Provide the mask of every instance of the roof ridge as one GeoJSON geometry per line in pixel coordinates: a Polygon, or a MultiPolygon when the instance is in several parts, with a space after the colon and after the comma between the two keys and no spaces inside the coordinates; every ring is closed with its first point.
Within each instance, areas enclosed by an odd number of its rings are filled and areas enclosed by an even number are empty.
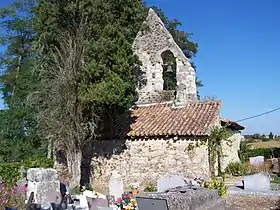
{"type": "Polygon", "coordinates": [[[133,108],[131,109],[145,108],[162,107],[167,107],[179,109],[185,108],[191,105],[191,106],[195,105],[212,104],[217,104],[220,108],[222,104],[222,101],[220,100],[216,100],[218,101],[211,100],[213,101],[200,101],[192,102],[188,103],[183,106],[177,107],[173,107],[173,103],[168,102],[164,103],[158,103],[143,105],[136,105],[130,108],[133,108]]]}

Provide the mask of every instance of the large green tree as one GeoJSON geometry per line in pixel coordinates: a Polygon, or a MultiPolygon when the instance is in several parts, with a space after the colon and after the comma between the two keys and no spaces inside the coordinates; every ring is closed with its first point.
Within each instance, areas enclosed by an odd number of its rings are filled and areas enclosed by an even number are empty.
{"type": "Polygon", "coordinates": [[[35,117],[36,115],[36,109],[27,103],[27,95],[36,89],[37,80],[33,73],[34,63],[34,56],[32,50],[32,45],[34,37],[34,31],[32,27],[32,22],[33,14],[31,10],[35,2],[32,0],[20,0],[10,5],[8,8],[2,8],[0,12],[0,26],[4,33],[1,33],[0,40],[0,44],[6,48],[5,52],[1,55],[0,66],[1,64],[2,73],[0,77],[1,86],[0,88],[2,92],[5,105],[5,109],[0,112],[0,140],[1,144],[0,153],[0,161],[16,161],[33,156],[44,155],[44,150],[36,132],[37,125],[35,117]]]}
{"type": "Polygon", "coordinates": [[[99,0],[53,1],[39,0],[36,9],[36,25],[37,39],[36,46],[39,58],[37,72],[40,82],[40,88],[33,96],[34,101],[40,109],[38,116],[43,137],[52,136],[56,145],[64,149],[66,153],[68,169],[72,178],[72,184],[79,184],[81,173],[81,159],[84,146],[93,140],[95,135],[105,132],[111,134],[111,123],[114,117],[128,108],[134,95],[135,89],[133,79],[134,69],[139,63],[137,58],[133,54],[131,46],[134,38],[140,27],[145,16],[145,8],[140,0],[129,1],[125,0],[117,1],[113,0],[103,1],[99,0]]]}

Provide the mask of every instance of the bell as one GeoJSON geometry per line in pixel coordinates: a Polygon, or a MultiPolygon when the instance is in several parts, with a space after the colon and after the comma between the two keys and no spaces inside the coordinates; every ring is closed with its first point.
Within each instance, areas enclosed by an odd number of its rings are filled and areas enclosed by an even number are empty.
{"type": "Polygon", "coordinates": [[[173,70],[171,65],[169,64],[167,67],[166,73],[173,73],[173,70]]]}

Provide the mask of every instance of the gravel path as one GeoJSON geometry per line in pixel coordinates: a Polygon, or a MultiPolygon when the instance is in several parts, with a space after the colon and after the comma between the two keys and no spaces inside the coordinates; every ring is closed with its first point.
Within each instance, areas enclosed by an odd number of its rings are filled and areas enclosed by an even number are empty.
{"type": "Polygon", "coordinates": [[[280,197],[274,196],[267,196],[247,195],[229,195],[226,197],[227,205],[227,209],[230,210],[280,210],[280,197]]]}

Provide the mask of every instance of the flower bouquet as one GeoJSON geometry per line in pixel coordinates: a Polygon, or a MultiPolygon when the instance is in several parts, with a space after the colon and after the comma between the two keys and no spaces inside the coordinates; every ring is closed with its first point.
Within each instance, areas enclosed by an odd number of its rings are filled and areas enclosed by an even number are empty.
{"type": "Polygon", "coordinates": [[[137,208],[137,204],[135,199],[133,199],[133,197],[131,193],[126,193],[121,196],[123,197],[118,198],[115,203],[115,205],[119,207],[122,210],[136,210],[137,208]]]}
{"type": "Polygon", "coordinates": [[[138,192],[139,184],[137,183],[131,183],[129,186],[130,192],[134,195],[138,194],[138,192]]]}

